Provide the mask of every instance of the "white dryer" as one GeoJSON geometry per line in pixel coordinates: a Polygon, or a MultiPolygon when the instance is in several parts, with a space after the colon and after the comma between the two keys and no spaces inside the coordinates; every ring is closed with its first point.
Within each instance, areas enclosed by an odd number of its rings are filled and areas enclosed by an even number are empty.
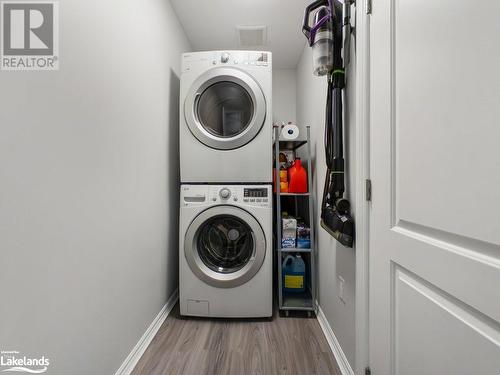
{"type": "Polygon", "coordinates": [[[182,69],[180,93],[180,164],[181,183],[272,183],[272,64],[270,52],[230,51],[184,53],[182,57],[182,69]]]}
{"type": "Polygon", "coordinates": [[[272,193],[271,186],[257,185],[248,186],[242,185],[231,186],[225,185],[182,185],[181,189],[179,274],[180,310],[181,315],[213,317],[271,317],[273,312],[272,295],[272,193]]]}

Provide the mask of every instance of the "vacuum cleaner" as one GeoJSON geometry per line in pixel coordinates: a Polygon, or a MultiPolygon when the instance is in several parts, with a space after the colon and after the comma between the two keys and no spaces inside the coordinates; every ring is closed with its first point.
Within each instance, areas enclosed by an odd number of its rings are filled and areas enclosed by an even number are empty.
{"type": "Polygon", "coordinates": [[[321,212],[321,226],[345,247],[353,247],[355,224],[350,212],[350,202],[344,197],[345,187],[345,164],[343,156],[343,91],[345,87],[345,65],[349,63],[350,17],[350,0],[344,0],[343,4],[336,0],[317,0],[310,4],[305,11],[302,30],[309,42],[309,46],[312,47],[314,74],[320,76],[327,75],[328,85],[325,126],[325,144],[326,164],[327,168],[323,193],[321,212]],[[315,10],[313,26],[309,26],[311,14],[315,10]],[[342,48],[344,53],[342,57],[342,48]]]}

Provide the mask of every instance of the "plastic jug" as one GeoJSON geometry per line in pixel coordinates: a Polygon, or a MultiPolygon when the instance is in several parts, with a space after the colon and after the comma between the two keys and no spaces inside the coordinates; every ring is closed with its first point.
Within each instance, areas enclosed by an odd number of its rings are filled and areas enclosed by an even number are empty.
{"type": "Polygon", "coordinates": [[[288,191],[291,193],[307,193],[307,173],[304,167],[302,166],[300,158],[296,158],[292,166],[288,170],[289,178],[289,182],[288,191]]]}
{"type": "Polygon", "coordinates": [[[284,260],[282,266],[282,277],[283,291],[293,293],[300,293],[305,291],[305,263],[301,256],[298,253],[296,256],[288,255],[284,260]]]}

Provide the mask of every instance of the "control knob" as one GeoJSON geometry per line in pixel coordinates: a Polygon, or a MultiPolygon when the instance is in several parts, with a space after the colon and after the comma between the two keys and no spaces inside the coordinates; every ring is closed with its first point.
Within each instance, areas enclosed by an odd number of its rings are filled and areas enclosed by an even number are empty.
{"type": "Polygon", "coordinates": [[[228,199],[231,195],[231,191],[229,189],[225,188],[224,188],[219,191],[220,198],[221,197],[223,199],[228,199]]]}
{"type": "Polygon", "coordinates": [[[230,57],[229,53],[225,52],[224,51],[221,55],[221,61],[222,63],[226,63],[228,62],[230,57]]]}

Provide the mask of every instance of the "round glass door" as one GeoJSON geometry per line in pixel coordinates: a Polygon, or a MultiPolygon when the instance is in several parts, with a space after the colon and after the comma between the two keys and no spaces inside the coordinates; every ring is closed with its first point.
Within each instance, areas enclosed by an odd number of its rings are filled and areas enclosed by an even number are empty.
{"type": "Polygon", "coordinates": [[[253,116],[254,109],[251,97],[243,87],[233,82],[222,81],[224,82],[218,82],[210,86],[202,92],[199,98],[197,108],[197,115],[200,125],[211,134],[217,137],[227,138],[236,136],[244,131],[248,126],[253,116]]]}
{"type": "Polygon", "coordinates": [[[239,148],[248,143],[257,135],[263,126],[266,116],[266,102],[262,90],[252,77],[239,69],[231,68],[214,68],[199,77],[193,84],[188,92],[184,105],[184,115],[188,126],[193,135],[202,143],[212,148],[226,150],[239,148]]]}
{"type": "Polygon", "coordinates": [[[244,210],[235,207],[225,206],[217,206],[202,212],[192,222],[186,233],[185,244],[185,256],[192,271],[201,279],[211,285],[219,287],[235,287],[248,281],[258,272],[264,260],[266,248],[265,238],[262,229],[254,217],[244,210]]]}
{"type": "Polygon", "coordinates": [[[197,244],[198,255],[204,264],[213,271],[223,273],[232,273],[241,269],[248,263],[252,256],[255,248],[252,230],[247,224],[237,217],[226,215],[220,215],[207,220],[199,229],[197,244]]]}

